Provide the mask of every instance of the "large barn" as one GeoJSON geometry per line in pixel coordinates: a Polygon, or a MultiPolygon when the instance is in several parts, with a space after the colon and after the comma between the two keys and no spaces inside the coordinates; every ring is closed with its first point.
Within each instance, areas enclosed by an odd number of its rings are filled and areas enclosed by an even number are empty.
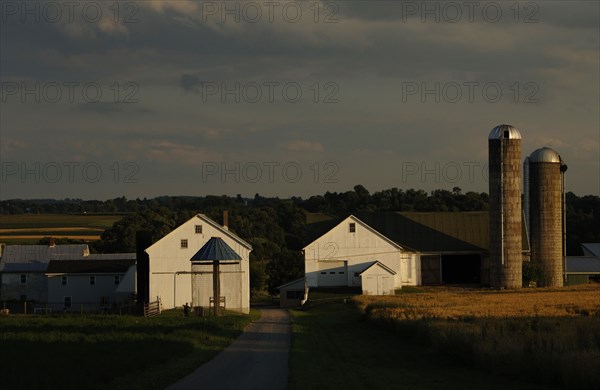
{"type": "MultiPolygon", "coordinates": [[[[222,226],[203,214],[198,214],[165,236],[145,249],[146,256],[138,256],[138,299],[153,301],[159,297],[165,309],[178,307],[195,302],[208,302],[208,298],[194,295],[192,285],[193,278],[192,258],[211,238],[216,237],[221,239],[242,258],[235,266],[235,270],[229,270],[225,264],[221,269],[221,285],[222,291],[234,291],[236,295],[233,299],[226,300],[226,309],[249,314],[250,302],[249,269],[249,255],[252,249],[251,245],[227,229],[226,223],[222,226]]],[[[209,280],[205,274],[202,279],[209,280]]],[[[197,273],[196,280],[200,278],[197,273]]]]}
{"type": "MultiPolygon", "coordinates": [[[[393,290],[406,285],[461,284],[489,284],[489,212],[401,212],[373,213],[363,212],[343,218],[315,224],[312,229],[315,239],[304,248],[306,280],[309,287],[362,287],[363,293],[382,295],[393,294],[393,290]],[[367,276],[369,281],[366,287],[367,276]]],[[[524,257],[529,250],[525,227],[523,232],[523,251],[524,257]]]]}

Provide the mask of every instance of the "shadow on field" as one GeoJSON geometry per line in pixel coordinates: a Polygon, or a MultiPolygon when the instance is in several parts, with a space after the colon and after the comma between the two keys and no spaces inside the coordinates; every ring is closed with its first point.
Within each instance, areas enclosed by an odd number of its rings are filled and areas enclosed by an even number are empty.
{"type": "Polygon", "coordinates": [[[96,341],[85,338],[81,340],[48,342],[20,339],[1,342],[2,349],[11,353],[0,353],[0,375],[3,389],[48,389],[59,388],[65,390],[96,389],[104,387],[114,379],[130,372],[162,364],[168,360],[191,353],[194,347],[190,342],[161,340],[161,338],[137,340],[123,340],[122,337],[113,341],[96,341]],[[36,356],[36,364],[31,364],[32,356],[36,356]],[[38,359],[42,355],[44,359],[38,359]]]}

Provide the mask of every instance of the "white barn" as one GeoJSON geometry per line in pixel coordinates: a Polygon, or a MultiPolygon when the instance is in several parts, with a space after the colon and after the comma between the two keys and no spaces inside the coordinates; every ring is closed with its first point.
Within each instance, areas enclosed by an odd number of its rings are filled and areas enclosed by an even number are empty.
{"type": "MultiPolygon", "coordinates": [[[[304,248],[305,272],[308,287],[351,287],[360,288],[366,294],[386,295],[403,286],[449,284],[489,284],[489,212],[395,212],[377,213],[361,212],[344,218],[315,223],[308,228],[315,238],[304,248]]],[[[522,228],[524,258],[529,250],[526,229],[522,228]]]]}
{"type": "Polygon", "coordinates": [[[252,249],[251,245],[230,231],[227,226],[222,226],[203,214],[198,214],[147,248],[149,273],[148,278],[148,297],[151,302],[159,297],[165,309],[180,307],[187,303],[194,301],[192,290],[192,264],[191,259],[204,245],[212,237],[218,237],[225,241],[241,258],[239,266],[239,277],[222,277],[221,284],[223,291],[230,291],[234,288],[238,293],[236,298],[227,303],[226,309],[249,314],[250,304],[249,263],[249,256],[252,249]]]}
{"type": "MultiPolygon", "coordinates": [[[[408,250],[380,233],[353,215],[343,220],[334,227],[313,241],[303,249],[305,256],[305,275],[308,287],[362,287],[361,274],[376,262],[392,272],[386,271],[390,279],[391,286],[388,290],[399,288],[403,285],[416,285],[420,283],[417,256],[415,252],[408,250]]],[[[378,265],[372,272],[376,269],[383,269],[378,265]]]]}

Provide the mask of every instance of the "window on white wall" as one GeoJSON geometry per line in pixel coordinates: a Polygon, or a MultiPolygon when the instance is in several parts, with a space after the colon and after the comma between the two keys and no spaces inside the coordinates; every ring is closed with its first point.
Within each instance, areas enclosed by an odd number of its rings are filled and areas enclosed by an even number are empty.
{"type": "Polygon", "coordinates": [[[349,223],[349,231],[350,233],[354,233],[356,231],[356,227],[355,223],[349,223]]]}
{"type": "Polygon", "coordinates": [[[72,297],[70,296],[65,296],[64,299],[64,307],[67,308],[71,308],[72,304],[72,297]]]}
{"type": "Polygon", "coordinates": [[[195,233],[198,234],[202,234],[202,225],[195,225],[195,233]]]}
{"type": "Polygon", "coordinates": [[[27,275],[25,274],[21,274],[20,277],[20,283],[22,284],[26,284],[27,282],[27,275]]]}
{"type": "Polygon", "coordinates": [[[188,240],[186,239],[181,239],[181,248],[183,249],[187,249],[188,247],[188,240]]]}
{"type": "Polygon", "coordinates": [[[120,284],[121,279],[120,276],[121,275],[115,275],[114,278],[114,284],[116,285],[120,284]]]}
{"type": "Polygon", "coordinates": [[[96,284],[96,280],[95,276],[90,276],[89,279],[89,284],[93,286],[94,285],[96,284]]]}
{"type": "Polygon", "coordinates": [[[62,276],[61,279],[61,285],[66,286],[68,282],[68,280],[67,276],[62,276]]]}

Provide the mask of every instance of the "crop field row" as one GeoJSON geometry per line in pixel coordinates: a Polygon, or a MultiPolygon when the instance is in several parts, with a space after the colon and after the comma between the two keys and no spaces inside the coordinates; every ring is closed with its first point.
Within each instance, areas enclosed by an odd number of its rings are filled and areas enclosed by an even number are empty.
{"type": "Polygon", "coordinates": [[[105,215],[83,214],[79,215],[57,214],[20,214],[18,215],[0,215],[0,229],[32,229],[37,230],[44,229],[67,228],[95,228],[103,230],[112,226],[114,222],[119,221],[124,215],[105,215]]]}
{"type": "Polygon", "coordinates": [[[498,291],[472,291],[456,289],[435,289],[431,292],[382,297],[368,296],[359,296],[355,298],[363,310],[369,309],[375,315],[383,317],[410,320],[427,318],[448,319],[458,319],[468,317],[534,317],[595,316],[600,315],[600,286],[588,285],[556,289],[526,289],[519,291],[512,290],[498,291]]]}
{"type": "Polygon", "coordinates": [[[104,230],[110,227],[122,218],[122,215],[97,215],[89,214],[75,215],[53,214],[23,214],[19,215],[0,215],[0,242],[11,244],[34,244],[46,237],[65,238],[90,241],[99,240],[104,230]]]}
{"type": "Polygon", "coordinates": [[[584,389],[596,389],[600,379],[600,285],[590,285],[557,289],[526,289],[518,291],[466,291],[441,289],[387,297],[357,296],[354,301],[365,317],[373,324],[389,329],[402,336],[438,350],[442,354],[490,372],[505,375],[545,386],[584,389]]]}

